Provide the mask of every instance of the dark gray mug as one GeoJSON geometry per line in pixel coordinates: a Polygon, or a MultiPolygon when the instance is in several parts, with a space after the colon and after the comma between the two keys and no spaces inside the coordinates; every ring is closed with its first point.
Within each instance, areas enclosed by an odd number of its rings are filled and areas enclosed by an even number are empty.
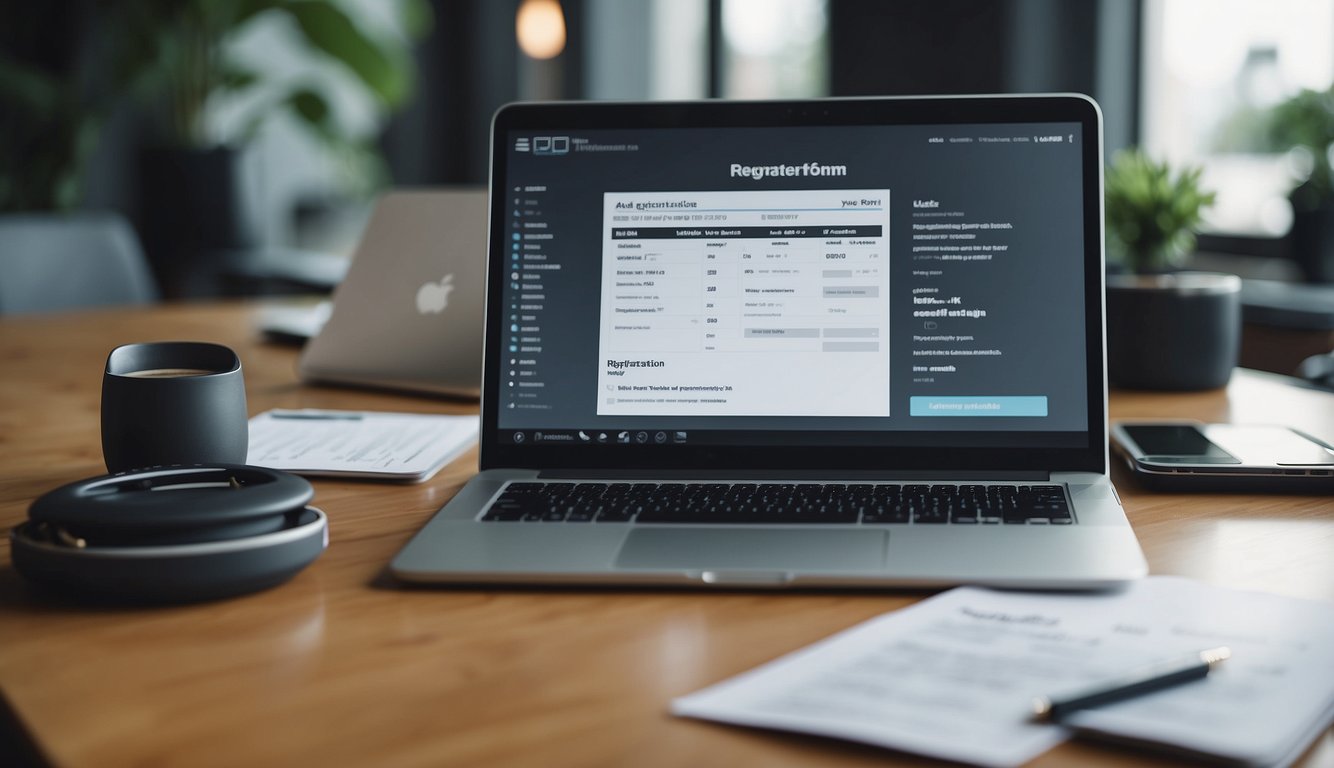
{"type": "Polygon", "coordinates": [[[229,463],[245,464],[248,448],[248,421],[244,382],[240,360],[232,350],[222,345],[198,342],[153,342],[120,346],[109,354],[103,378],[101,420],[103,453],[108,470],[113,473],[161,465],[229,463]]]}

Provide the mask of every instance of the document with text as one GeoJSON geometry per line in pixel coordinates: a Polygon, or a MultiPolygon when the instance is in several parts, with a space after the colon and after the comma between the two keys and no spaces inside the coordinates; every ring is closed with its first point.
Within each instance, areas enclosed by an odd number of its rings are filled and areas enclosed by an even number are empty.
{"type": "Polygon", "coordinates": [[[1224,589],[1174,577],[1151,577],[1115,594],[1038,594],[959,588],[865,623],[731,679],[674,701],[672,710],[679,715],[836,737],[980,765],[1009,766],[1022,764],[1069,737],[1070,729],[1031,721],[1033,699],[1114,679],[1137,667],[1213,647],[1228,645],[1233,656],[1208,678],[1071,716],[1069,726],[1141,742],[1160,744],[1249,765],[1282,765],[1292,761],[1334,716],[1334,604],[1224,589]]]}
{"type": "Polygon", "coordinates": [[[260,413],[249,421],[248,463],[310,476],[340,476],[412,482],[423,481],[477,443],[479,423],[478,416],[347,411],[314,409],[280,410],[260,413]]]}

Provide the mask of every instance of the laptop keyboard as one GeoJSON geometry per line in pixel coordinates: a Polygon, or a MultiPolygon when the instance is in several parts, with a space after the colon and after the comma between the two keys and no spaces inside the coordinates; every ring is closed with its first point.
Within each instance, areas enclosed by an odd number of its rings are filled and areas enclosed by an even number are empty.
{"type": "Polygon", "coordinates": [[[706,524],[941,524],[971,525],[1002,524],[1071,524],[1073,520],[1063,488],[1058,485],[850,484],[688,483],[511,482],[489,508],[481,519],[494,522],[706,524]]]}

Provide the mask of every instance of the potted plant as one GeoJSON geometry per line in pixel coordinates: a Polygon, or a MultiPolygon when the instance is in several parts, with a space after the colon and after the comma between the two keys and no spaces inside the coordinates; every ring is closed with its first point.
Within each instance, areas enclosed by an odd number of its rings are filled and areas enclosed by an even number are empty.
{"type": "Polygon", "coordinates": [[[1274,107],[1269,116],[1268,138],[1272,147],[1290,150],[1297,182],[1289,196],[1294,215],[1290,238],[1293,257],[1308,282],[1334,283],[1334,173],[1331,168],[1331,153],[1334,149],[1334,86],[1324,91],[1304,90],[1274,107]]]}
{"type": "MultiPolygon", "coordinates": [[[[363,178],[384,174],[371,140],[344,128],[321,79],[286,81],[263,68],[237,59],[229,44],[260,17],[282,16],[313,59],[349,74],[354,88],[359,86],[382,113],[401,105],[411,93],[414,71],[409,40],[388,35],[371,35],[361,30],[336,0],[128,0],[112,10],[119,81],[148,105],[156,135],[141,155],[140,180],[145,248],[169,296],[217,292],[216,273],[257,245],[258,236],[245,173],[244,152],[263,122],[286,112],[342,160],[351,159],[363,178]],[[210,107],[221,97],[249,105],[231,136],[218,136],[208,118],[210,107]]],[[[398,9],[411,37],[420,33],[429,19],[429,6],[422,0],[398,0],[398,9]]]]}
{"type": "Polygon", "coordinates": [[[1240,280],[1234,275],[1177,271],[1196,244],[1194,230],[1200,222],[1202,210],[1214,202],[1214,194],[1199,187],[1201,169],[1174,170],[1166,163],[1155,162],[1136,149],[1117,154],[1105,177],[1106,229],[1109,258],[1131,272],[1107,277],[1107,332],[1109,381],[1115,386],[1170,390],[1208,389],[1225,385],[1237,361],[1240,332],[1240,280]]]}
{"type": "MultiPolygon", "coordinates": [[[[79,4],[78,13],[54,12],[44,3],[12,3],[0,13],[0,137],[7,151],[0,163],[0,211],[69,210],[81,203],[85,165],[109,117],[128,114],[122,105],[131,94],[148,107],[150,137],[140,168],[142,235],[164,288],[173,296],[178,274],[217,267],[201,263],[212,253],[251,247],[257,237],[249,217],[241,157],[265,120],[287,113],[332,151],[338,167],[368,190],[384,179],[383,163],[369,136],[346,125],[325,89],[339,76],[294,79],[238,57],[233,42],[261,19],[286,24],[311,61],[345,73],[342,97],[360,89],[376,115],[403,104],[413,88],[412,41],[432,23],[428,0],[393,0],[400,34],[367,33],[345,12],[352,0],[126,0],[114,3],[79,4]],[[216,135],[209,113],[220,104],[229,108],[235,129],[227,136],[216,135]],[[85,17],[85,24],[71,25],[71,18],[85,17]]],[[[131,115],[127,125],[137,133],[142,122],[131,115]]]]}

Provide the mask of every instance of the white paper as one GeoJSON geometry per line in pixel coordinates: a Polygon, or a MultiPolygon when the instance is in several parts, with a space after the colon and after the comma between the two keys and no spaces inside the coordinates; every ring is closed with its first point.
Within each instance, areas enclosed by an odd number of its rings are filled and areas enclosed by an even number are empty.
{"type": "Polygon", "coordinates": [[[1070,726],[1129,738],[1167,744],[1252,765],[1289,765],[1334,718],[1334,604],[1209,587],[1183,579],[1156,579],[1152,612],[1142,624],[1142,643],[1155,647],[1170,646],[1197,648],[1227,645],[1233,656],[1202,681],[1072,715],[1067,721],[1070,726]]]}
{"type": "Polygon", "coordinates": [[[732,679],[674,701],[675,714],[844,738],[979,765],[1012,766],[1025,762],[1067,738],[1065,728],[1031,723],[1032,699],[1115,678],[1142,665],[1221,645],[1231,645],[1229,684],[1210,680],[1117,706],[1114,710],[1136,726],[1123,733],[1145,737],[1195,747],[1247,747],[1248,755],[1286,750],[1328,712],[1334,691],[1334,606],[1226,590],[1174,578],[1149,578],[1115,594],[1037,594],[960,588],[877,618],[732,679]],[[1176,716],[1200,696],[1216,699],[1205,715],[1176,716]],[[1169,709],[1135,715],[1136,707],[1167,706],[1158,697],[1171,697],[1169,709]],[[1267,702],[1273,710],[1258,717],[1254,702],[1267,702]]]}
{"type": "Polygon", "coordinates": [[[302,474],[355,475],[393,479],[423,480],[475,443],[478,435],[478,416],[309,410],[263,412],[250,420],[248,463],[302,474]]]}

